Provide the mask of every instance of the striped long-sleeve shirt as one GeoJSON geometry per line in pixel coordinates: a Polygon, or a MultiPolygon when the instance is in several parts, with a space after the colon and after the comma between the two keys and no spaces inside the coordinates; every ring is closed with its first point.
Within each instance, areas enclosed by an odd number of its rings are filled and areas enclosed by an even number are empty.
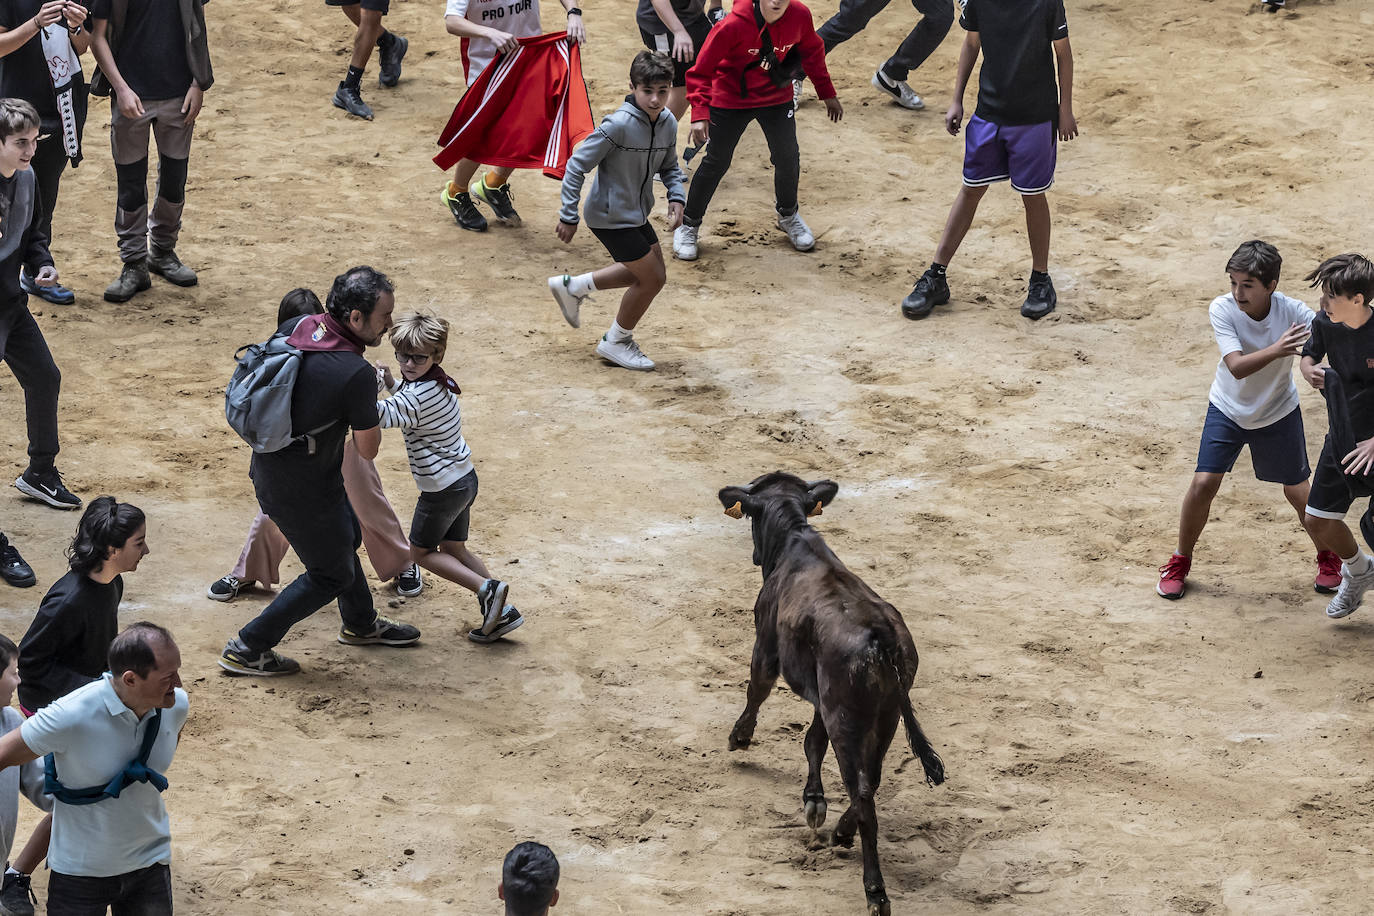
{"type": "Polygon", "coordinates": [[[401,382],[390,398],[377,402],[380,424],[384,428],[399,428],[403,431],[410,468],[420,490],[430,492],[443,490],[473,470],[469,448],[461,433],[461,414],[458,396],[438,381],[401,382]]]}

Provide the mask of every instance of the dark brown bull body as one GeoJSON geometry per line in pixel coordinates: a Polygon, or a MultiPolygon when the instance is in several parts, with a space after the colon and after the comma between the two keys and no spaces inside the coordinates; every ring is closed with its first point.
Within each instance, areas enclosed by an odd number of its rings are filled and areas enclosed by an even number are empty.
{"type": "Polygon", "coordinates": [[[865,889],[870,916],[888,916],[890,908],[878,862],[875,794],[879,785],[883,760],[902,719],[912,750],[921,762],[929,785],[944,781],[943,763],[916,722],[908,694],[918,667],[918,652],[900,614],[839,561],[807,519],[835,497],[838,486],[829,480],[810,483],[780,471],[756,479],[747,487],[725,487],[718,495],[728,515],[751,518],[755,564],[762,567],[764,582],[755,604],[756,632],[746,706],[729,736],[732,751],[750,745],[761,706],[781,673],[790,688],[816,709],[804,742],[810,772],[802,799],[807,821],[814,831],[824,823],[827,806],[821,780],[821,766],[828,744],[832,746],[851,803],[834,828],[834,842],[851,846],[857,829],[862,842],[865,889]]]}

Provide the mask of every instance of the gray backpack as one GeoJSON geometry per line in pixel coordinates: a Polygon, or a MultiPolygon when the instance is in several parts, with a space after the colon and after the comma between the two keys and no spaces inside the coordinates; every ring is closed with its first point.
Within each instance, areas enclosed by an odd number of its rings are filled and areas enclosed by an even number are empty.
{"type": "Polygon", "coordinates": [[[277,334],[264,343],[244,346],[234,353],[237,365],[225,392],[225,416],[232,429],[257,453],[276,452],[302,440],[307,441],[309,455],[315,452],[314,437],[335,424],[328,423],[301,436],[293,436],[291,416],[292,396],[302,359],[302,351],[288,343],[286,334],[277,334]]]}

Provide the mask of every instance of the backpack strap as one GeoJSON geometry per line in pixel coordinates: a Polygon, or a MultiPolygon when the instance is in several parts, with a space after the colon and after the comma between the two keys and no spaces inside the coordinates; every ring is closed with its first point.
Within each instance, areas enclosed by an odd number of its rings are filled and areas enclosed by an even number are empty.
{"type": "Polygon", "coordinates": [[[85,805],[97,803],[107,798],[117,798],[124,789],[136,782],[144,782],[151,785],[159,792],[165,791],[169,784],[163,775],[147,767],[147,761],[159,734],[162,709],[157,709],[147,724],[138,756],[130,762],[104,786],[71,789],[63,785],[57,778],[54,755],[50,753],[44,757],[44,792],[59,801],[69,805],[85,805]]]}

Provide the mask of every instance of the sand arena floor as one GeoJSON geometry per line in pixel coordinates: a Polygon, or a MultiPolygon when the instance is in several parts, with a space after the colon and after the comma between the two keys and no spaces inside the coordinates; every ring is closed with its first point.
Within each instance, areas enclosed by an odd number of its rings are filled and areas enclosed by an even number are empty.
{"type": "MultiPolygon", "coordinates": [[[[308,1],[208,7],[218,78],[196,132],[182,256],[202,273],[195,290],[156,286],[126,306],[99,300],[116,267],[106,109],[92,106],[88,161],[65,179],[53,250],[79,304],[34,307],[64,372],[61,468],[81,495],[116,494],[147,510],[152,554],[127,581],[123,619],[153,618],[175,629],[194,708],[171,776],[177,910],[191,914],[494,913],[500,858],[518,838],[549,842],[564,864],[562,913],[847,914],[863,911],[859,854],[809,848],[800,810],[806,704],[782,690],[765,704],[754,749],[729,754],[725,737],[744,700],[756,586],[747,527],[721,515],[714,491],[777,467],[840,482],[840,497],[817,523],[839,555],[903,612],[923,656],[913,700],[951,775],[945,787],[926,789],[909,754],[889,753],[879,805],[882,864],[896,913],[1290,913],[1370,910],[1374,608],[1332,625],[1311,590],[1312,550],[1277,491],[1240,470],[1221,492],[1184,602],[1163,603],[1151,587],[1171,544],[1216,358],[1205,311],[1236,243],[1260,235],[1281,247],[1288,293],[1323,255],[1370,248],[1370,1],[1300,0],[1275,17],[1242,0],[1070,3],[1080,139],[1061,148],[1053,260],[1060,310],[1035,326],[1016,315],[1029,264],[1019,203],[1004,186],[991,193],[951,273],[955,302],[918,325],[895,308],[930,255],[957,183],[962,146],[940,128],[960,39],[959,28],[912,81],[931,107],[905,113],[873,93],[867,78],[913,20],[901,0],[831,59],[847,117],[834,127],[811,96],[800,110],[803,212],[821,240],[814,254],[795,254],[771,223],[771,184],[761,135],[750,132],[706,222],[702,261],[678,265],[638,335],[660,370],[640,376],[605,367],[590,352],[615,303],[604,293],[586,307],[582,331],[565,326],[542,285],[545,276],[605,261],[589,232],[565,248],[554,239],[556,183],[532,174],[515,179],[524,228],[465,235],[440,207],[432,141],[461,90],[457,41],[443,34],[440,4],[396,0],[389,24],[412,40],[400,88],[365,91],[378,120],[350,122],[328,104],[351,38],[341,15],[308,1]],[[296,284],[323,291],[337,271],[370,262],[396,278],[400,308],[430,307],[456,323],[447,366],[463,385],[466,429],[483,480],[471,544],[512,587],[529,624],[505,645],[482,649],[460,637],[474,617],[468,594],[441,582],[393,612],[426,632],[413,651],[357,651],[334,643],[338,616],[326,610],[295,630],[283,646],[307,671],[274,684],[229,679],[213,665],[224,639],[268,600],[261,591],[218,605],[202,594],[232,564],[254,509],[245,449],[224,424],[219,406],[234,347],[267,336],[278,297],[296,284]]],[[[76,520],[8,494],[0,521],[39,572],[39,589],[0,591],[0,628],[18,638],[55,577],[76,520]]],[[[638,39],[628,0],[588,7],[587,75],[598,115],[618,105],[638,39]]],[[[378,466],[406,520],[415,499],[399,435],[388,435],[378,466]]],[[[3,450],[12,476],[23,468],[18,386],[3,372],[3,450]]],[[[1325,428],[1320,397],[1303,391],[1313,459],[1325,428]]],[[[834,825],[841,794],[832,756],[826,768],[834,825]]],[[[818,23],[838,4],[816,0],[818,23]]]]}

